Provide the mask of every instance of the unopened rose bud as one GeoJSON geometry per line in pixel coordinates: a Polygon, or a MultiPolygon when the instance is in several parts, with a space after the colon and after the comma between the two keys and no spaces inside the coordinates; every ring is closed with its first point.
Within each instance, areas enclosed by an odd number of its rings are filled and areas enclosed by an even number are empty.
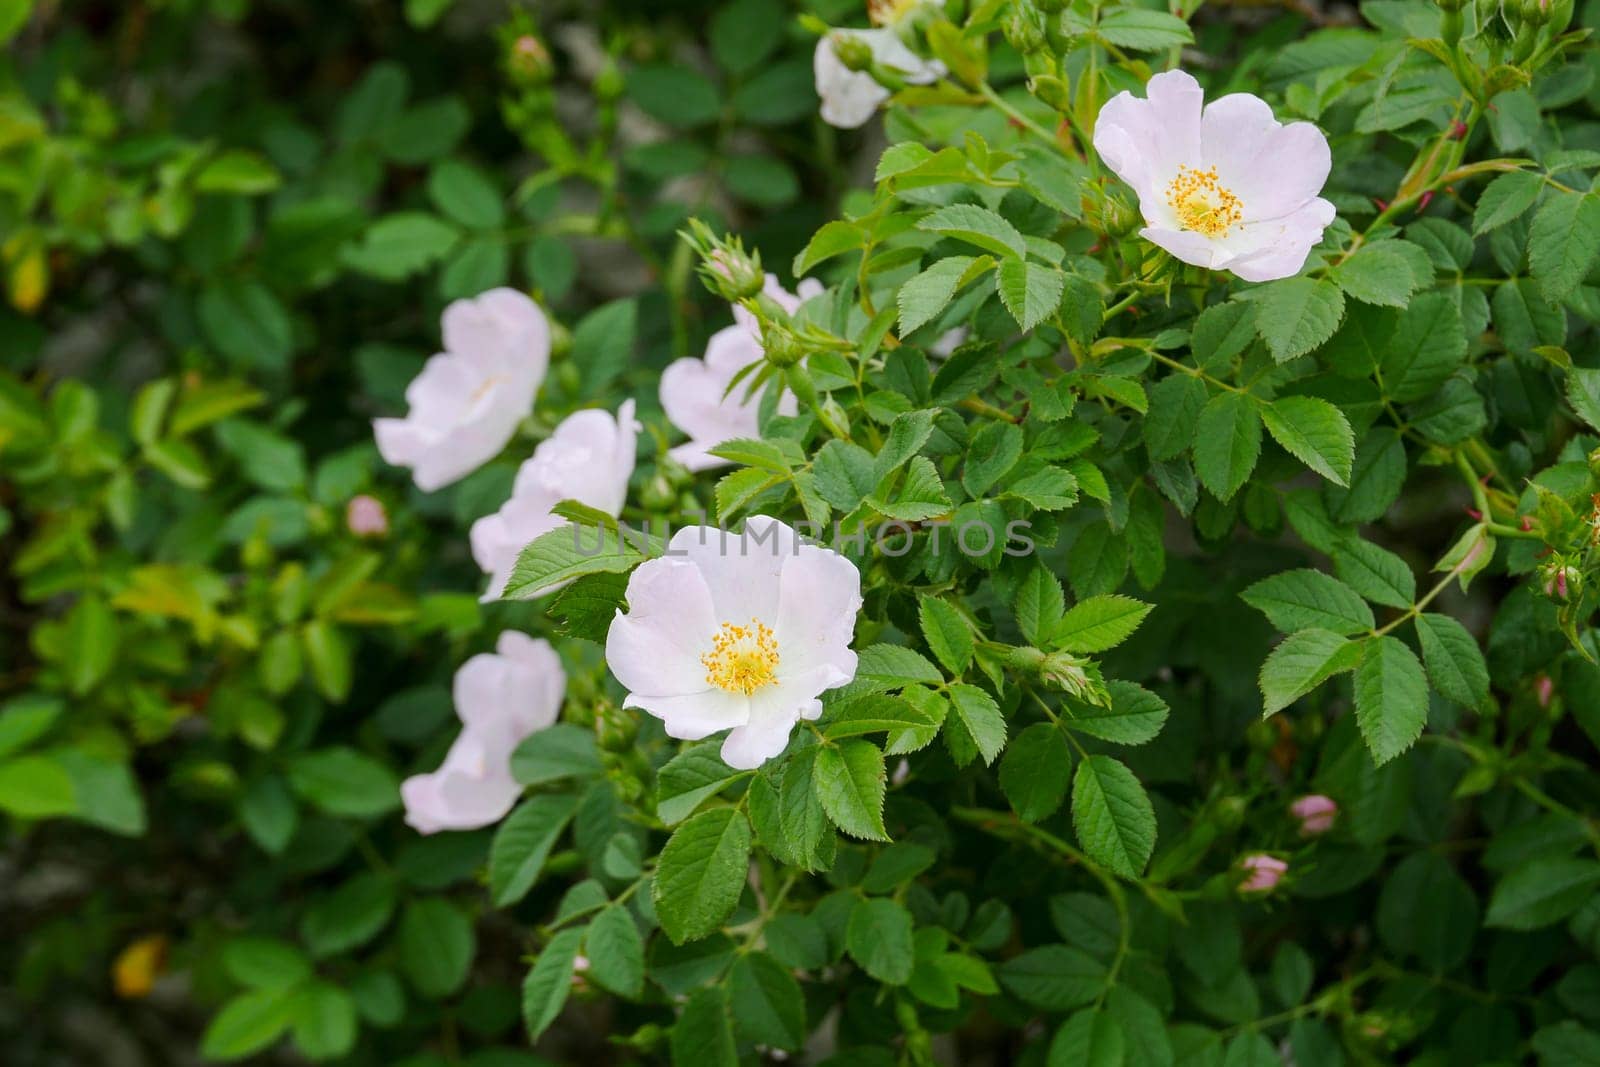
{"type": "Polygon", "coordinates": [[[1045,684],[1061,690],[1076,698],[1097,706],[1106,706],[1109,700],[1098,668],[1091,662],[1066,652],[1055,652],[1044,656],[1039,672],[1040,678],[1045,684]]]}
{"type": "Polygon", "coordinates": [[[1030,55],[1045,47],[1047,42],[1042,18],[1038,10],[1027,0],[1015,0],[1003,23],[1003,32],[1008,43],[1022,55],[1030,55]]]}
{"type": "Polygon", "coordinates": [[[508,56],[508,69],[514,79],[527,86],[547,85],[553,75],[554,69],[553,60],[546,46],[534,34],[522,34],[513,41],[508,56]]]}
{"type": "Polygon", "coordinates": [[[1238,868],[1242,877],[1236,888],[1241,895],[1264,895],[1272,892],[1287,871],[1289,865],[1284,861],[1264,853],[1256,853],[1245,856],[1239,861],[1238,868]]]}
{"type": "Polygon", "coordinates": [[[758,255],[745,253],[743,249],[735,245],[712,248],[702,265],[701,272],[711,290],[730,303],[737,303],[743,299],[755,297],[763,291],[765,276],[758,255]]]}
{"type": "Polygon", "coordinates": [[[1567,603],[1574,599],[1581,593],[1583,579],[1582,574],[1577,568],[1566,563],[1558,558],[1554,558],[1540,568],[1541,586],[1545,595],[1557,603],[1567,603]]]}
{"type": "Polygon", "coordinates": [[[1338,813],[1338,805],[1334,800],[1324,795],[1314,794],[1301,797],[1293,802],[1290,807],[1291,814],[1299,821],[1299,828],[1301,835],[1307,837],[1318,836],[1327,832],[1332,828],[1338,813]]]}
{"type": "Polygon", "coordinates": [[[858,72],[869,71],[873,62],[872,50],[868,42],[853,34],[835,34],[831,39],[832,49],[842,65],[851,71],[858,72]]]}
{"type": "Polygon", "coordinates": [[[1071,107],[1071,95],[1069,86],[1061,79],[1052,75],[1039,75],[1032,78],[1029,83],[1029,89],[1037,99],[1058,111],[1067,112],[1071,107]]]}
{"type": "Polygon", "coordinates": [[[1107,234],[1112,237],[1124,237],[1134,232],[1144,224],[1142,218],[1137,211],[1118,196],[1107,196],[1102,213],[1102,224],[1107,234]]]}
{"type": "Polygon", "coordinates": [[[1550,20],[1551,12],[1550,0],[1522,0],[1520,6],[1523,20],[1530,26],[1542,26],[1550,20]]]}
{"type": "Polygon", "coordinates": [[[1461,11],[1466,4],[1466,0],[1436,0],[1438,7],[1443,11],[1449,13],[1456,13],[1461,11]]]}
{"type": "Polygon", "coordinates": [[[1537,702],[1541,709],[1548,709],[1552,700],[1554,691],[1554,684],[1552,678],[1547,674],[1541,674],[1536,679],[1534,689],[1537,702]]]}
{"type": "Polygon", "coordinates": [[[350,533],[357,537],[366,538],[379,538],[387,534],[389,527],[387,513],[382,502],[372,496],[364,494],[353,498],[348,502],[346,510],[346,526],[350,533]]]}
{"type": "Polygon", "coordinates": [[[768,321],[762,323],[761,335],[766,362],[774,366],[782,368],[793,366],[801,362],[807,354],[807,347],[801,337],[786,323],[768,321]]]}

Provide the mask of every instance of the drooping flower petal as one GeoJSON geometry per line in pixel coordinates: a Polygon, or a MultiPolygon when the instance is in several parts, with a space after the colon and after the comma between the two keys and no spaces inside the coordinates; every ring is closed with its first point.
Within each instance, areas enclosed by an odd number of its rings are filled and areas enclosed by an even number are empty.
{"type": "MultiPolygon", "coordinates": [[[[689,437],[688,441],[669,450],[669,456],[694,472],[725,466],[729,462],[709,454],[711,449],[733,439],[759,437],[759,414],[765,387],[751,394],[748,376],[734,384],[741,371],[764,358],[757,321],[744,307],[733,307],[735,324],[712,335],[703,359],[682,358],[667,366],[660,379],[659,398],[670,422],[689,437]]],[[[774,274],[767,274],[764,293],[791,314],[805,301],[821,292],[823,287],[813,279],[801,280],[795,294],[785,290],[774,274]]],[[[779,397],[778,413],[791,416],[798,410],[792,393],[779,397]]]]}
{"type": "Polygon", "coordinates": [[[1265,281],[1296,275],[1334,216],[1333,205],[1317,196],[1330,173],[1331,157],[1325,136],[1310,123],[1280,124],[1265,101],[1249,94],[1233,94],[1204,105],[1199,83],[1181,70],[1152,76],[1143,99],[1121,92],[1101,109],[1094,135],[1095,148],[1107,165],[1135,190],[1146,225],[1140,235],[1184,262],[1214,270],[1229,270],[1247,281],[1265,281]]]}
{"type": "Polygon", "coordinates": [[[840,29],[820,38],[814,55],[814,75],[816,90],[821,101],[821,116],[825,122],[839,128],[857,128],[867,123],[892,93],[868,72],[850,69],[840,58],[838,48],[842,42],[859,42],[868,48],[876,65],[894,71],[905,83],[915,85],[929,84],[943,76],[947,69],[938,60],[925,60],[909,49],[892,28],[840,29]]]}
{"type": "Polygon", "coordinates": [[[607,660],[614,675],[629,692],[625,703],[662,719],[668,735],[690,740],[731,729],[722,749],[724,761],[735,768],[751,769],[782,752],[797,721],[821,714],[820,694],[851,681],[857,668],[856,655],[849,647],[860,602],[860,572],[847,559],[825,548],[803,544],[795,530],[768,516],[751,517],[743,534],[730,534],[706,526],[677,531],[664,557],[641,564],[631,576],[626,593],[627,611],[616,614],[607,640],[607,660]]]}
{"type": "Polygon", "coordinates": [[[550,643],[513,630],[500,634],[495,652],[473,656],[458,670],[452,685],[456,712],[464,726],[438,770],[408,778],[400,787],[408,823],[421,833],[479,828],[499,821],[511,808],[522,791],[509,770],[512,752],[525,738],[554,724],[564,698],[566,675],[550,643]]]}
{"type": "Polygon", "coordinates": [[[621,512],[635,463],[637,435],[641,427],[634,415],[634,401],[626,400],[614,416],[602,410],[584,410],[567,417],[520,468],[509,500],[495,513],[475,521],[469,535],[475,561],[490,578],[485,600],[501,595],[523,548],[540,536],[566,523],[550,509],[564,500],[576,500],[616,518],[621,512]]]}
{"type": "Polygon", "coordinates": [[[404,418],[381,418],[374,421],[376,444],[387,463],[411,468],[418,488],[428,493],[459,480],[498,454],[512,437],[520,420],[527,415],[549,365],[550,329],[542,311],[528,296],[511,289],[494,289],[473,299],[453,302],[442,316],[445,351],[432,357],[405,391],[409,412],[404,418]]]}

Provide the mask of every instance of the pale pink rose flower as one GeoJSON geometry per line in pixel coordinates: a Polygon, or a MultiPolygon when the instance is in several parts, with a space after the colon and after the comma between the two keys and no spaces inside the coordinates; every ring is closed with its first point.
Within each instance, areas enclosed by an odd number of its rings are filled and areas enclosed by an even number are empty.
{"type": "Polygon", "coordinates": [[[522,292],[498,287],[470,300],[458,300],[447,306],[442,319],[444,351],[432,357],[405,391],[409,410],[405,417],[374,419],[375,439],[382,457],[391,464],[411,468],[417,488],[429,493],[457,481],[495,457],[508,444],[521,420],[529,414],[548,367],[552,341],[548,321],[538,306],[522,292]]]}
{"type": "Polygon", "coordinates": [[[1181,70],[1152,76],[1141,99],[1124,90],[1105,104],[1099,114],[1092,141],[1101,159],[1136,192],[1145,225],[1139,234],[1183,262],[1214,270],[1226,270],[1247,281],[1262,282],[1296,275],[1336,214],[1333,204],[1319,196],[1331,168],[1331,155],[1326,136],[1311,122],[1279,123],[1264,100],[1247,93],[1229,94],[1206,104],[1197,80],[1181,70]]]}
{"type": "Polygon", "coordinates": [[[478,828],[496,823],[509,812],[523,790],[510,773],[512,751],[527,737],[555,723],[565,694],[566,677],[558,656],[548,642],[513,630],[500,634],[495,652],[476,655],[463,664],[454,677],[453,701],[463,728],[438,771],[409,777],[400,787],[408,824],[422,834],[478,828]]]}

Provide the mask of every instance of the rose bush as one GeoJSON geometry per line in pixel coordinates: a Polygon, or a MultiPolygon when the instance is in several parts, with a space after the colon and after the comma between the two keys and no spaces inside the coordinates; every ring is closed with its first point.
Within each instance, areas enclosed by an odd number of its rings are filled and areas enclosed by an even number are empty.
{"type": "Polygon", "coordinates": [[[1592,625],[1600,560],[1600,67],[1585,10],[1562,0],[1389,0],[1286,12],[1068,0],[737,1],[692,5],[196,4],[62,7],[0,2],[0,220],[8,309],[0,313],[0,753],[8,1063],[283,1061],[511,1067],[552,1063],[1104,1064],[1581,1063],[1600,1058],[1600,646],[1592,625]]]}

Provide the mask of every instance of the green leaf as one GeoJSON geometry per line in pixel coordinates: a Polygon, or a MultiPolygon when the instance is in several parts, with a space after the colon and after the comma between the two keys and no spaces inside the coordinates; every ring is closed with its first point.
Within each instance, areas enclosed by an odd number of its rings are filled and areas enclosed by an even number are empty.
{"type": "Polygon", "coordinates": [[[1485,186],[1476,206],[1473,218],[1473,235],[1478,236],[1511,222],[1520,216],[1533,206],[1545,184],[1544,176],[1534,172],[1517,170],[1501,174],[1485,186]]]}
{"type": "Polygon", "coordinates": [[[1501,878],[1494,888],[1485,920],[1487,926],[1516,930],[1532,930],[1548,926],[1567,917],[1588,901],[1600,885],[1600,863],[1588,859],[1546,858],[1535,859],[1514,867],[1501,878]]]}
{"type": "Polygon", "coordinates": [[[707,124],[715,120],[721,109],[717,89],[708,78],[687,66],[662,64],[637,67],[628,74],[626,85],[629,98],[650,116],[674,126],[690,128],[707,124]]]}
{"type": "Polygon", "coordinates": [[[1490,681],[1488,668],[1478,643],[1460,622],[1446,615],[1422,612],[1415,620],[1427,675],[1436,690],[1449,699],[1470,707],[1479,707],[1488,698],[1490,681]]]}
{"type": "Polygon", "coordinates": [[[948,691],[953,715],[946,719],[946,730],[959,729],[963,740],[970,743],[982,757],[986,764],[991,764],[1005,745],[1007,730],[1006,723],[994,699],[984,690],[968,684],[957,684],[950,687],[948,691]]]}
{"type": "Polygon", "coordinates": [[[454,221],[470,229],[486,230],[502,226],[505,220],[505,209],[502,195],[491,180],[480,171],[457,159],[446,159],[437,164],[429,175],[427,189],[429,196],[442,213],[454,221]]]}
{"type": "Polygon", "coordinates": [[[1600,428],[1600,369],[1573,366],[1567,369],[1567,397],[1575,413],[1593,428],[1600,428]]]}
{"type": "Polygon", "coordinates": [[[416,899],[407,907],[402,917],[398,934],[400,968],[418,992],[431,999],[441,999],[455,994],[466,981],[476,950],[474,929],[471,919],[449,901],[438,897],[416,899]]]}
{"type": "Polygon", "coordinates": [[[388,924],[395,910],[397,899],[396,887],[390,876],[375,871],[353,876],[331,894],[322,898],[307,908],[300,925],[301,936],[314,956],[324,958],[348,951],[370,941],[388,924]]]}
{"type": "Polygon", "coordinates": [[[759,1045],[792,1051],[801,1049],[807,1035],[806,1004],[800,985],[789,971],[767,953],[757,951],[737,957],[728,977],[728,992],[734,1020],[739,1033],[747,1040],[759,1045]]]}
{"type": "Polygon", "coordinates": [[[1297,569],[1276,574],[1255,583],[1241,594],[1244,601],[1265,614],[1279,630],[1286,632],[1315,629],[1346,635],[1369,631],[1375,626],[1375,620],[1371,610],[1356,592],[1335,578],[1312,569],[1297,569]]]}
{"type": "Polygon", "coordinates": [[[556,933],[539,954],[523,982],[521,1006],[523,1019],[530,1041],[536,1041],[559,1016],[572,987],[575,960],[586,933],[586,927],[567,927],[556,933]]]}
{"type": "Polygon", "coordinates": [[[250,988],[263,989],[281,989],[297,985],[312,975],[312,965],[299,950],[286,942],[268,937],[240,937],[229,941],[222,953],[223,964],[230,978],[250,988]]]}
{"type": "Polygon", "coordinates": [[[850,740],[838,746],[825,746],[816,757],[813,779],[816,795],[828,817],[843,831],[857,838],[884,841],[889,839],[883,821],[882,809],[886,791],[886,776],[883,753],[875,744],[860,740],[850,740]]]}
{"type": "Polygon", "coordinates": [[[693,1065],[697,1067],[738,1067],[739,1059],[734,1036],[728,989],[722,985],[709,985],[693,991],[671,1032],[671,1062],[676,1065],[693,1065]]]}
{"type": "Polygon", "coordinates": [[[1026,640],[1037,646],[1045,646],[1064,616],[1064,597],[1060,583],[1047,567],[1036,563],[1027,573],[1019,584],[1015,601],[1015,612],[1019,626],[1026,640]]]}
{"type": "Polygon", "coordinates": [[[657,815],[666,826],[674,826],[690,816],[703,801],[721,791],[726,785],[752,773],[731,769],[720,757],[720,746],[713,742],[685,749],[661,768],[657,777],[657,815]]]}
{"type": "Polygon", "coordinates": [[[1444,293],[1420,294],[1402,313],[1381,359],[1382,380],[1385,393],[1393,401],[1408,403],[1425,399],[1433,395],[1464,361],[1469,349],[1460,310],[1444,293]]]}
{"type": "Polygon", "coordinates": [[[913,919],[909,911],[893,900],[879,898],[858,901],[851,911],[846,930],[845,945],[850,956],[873,978],[888,985],[903,985],[910,979],[914,964],[913,919]]]}
{"type": "Polygon", "coordinates": [[[1316,472],[1341,486],[1348,486],[1354,460],[1355,443],[1352,429],[1344,414],[1325,400],[1307,396],[1287,396],[1268,402],[1261,412],[1267,429],[1281,446],[1316,472]]]}
{"type": "Polygon", "coordinates": [[[1102,16],[1095,28],[1097,34],[1112,45],[1137,51],[1154,52],[1177,48],[1194,43],[1193,33],[1183,19],[1164,11],[1156,11],[1134,7],[1117,7],[1102,16]]]}
{"type": "Polygon", "coordinates": [[[304,1056],[314,1061],[336,1059],[349,1053],[355,1044],[358,1028],[356,1003],[348,992],[326,981],[315,980],[299,988],[295,993],[292,1004],[294,1041],[304,1056]]]}
{"type": "Polygon", "coordinates": [[[1202,369],[1219,370],[1247,349],[1257,335],[1255,303],[1250,301],[1236,299],[1208,307],[1197,316],[1192,327],[1191,348],[1196,362],[1202,369]]]}
{"type": "Polygon", "coordinates": [[[1410,607],[1416,596],[1415,577],[1403,559],[1390,551],[1352,536],[1335,545],[1331,553],[1338,577],[1368,600],[1382,605],[1404,609],[1410,607]]]}
{"type": "Polygon", "coordinates": [[[961,613],[950,603],[937,597],[923,595],[920,599],[919,615],[922,632],[935,656],[952,675],[960,675],[971,663],[975,649],[974,637],[971,627],[961,613]]]}
{"type": "Polygon", "coordinates": [[[1080,843],[1091,857],[1115,873],[1131,879],[1139,877],[1153,850],[1156,838],[1155,814],[1149,798],[1133,773],[1119,761],[1100,755],[1091,755],[1080,763],[1074,779],[1072,808],[1073,826],[1080,843]]]}
{"type": "Polygon", "coordinates": [[[921,273],[909,278],[899,287],[898,303],[902,337],[937,317],[949,304],[962,280],[975,261],[971,256],[950,256],[935,263],[921,273]]]}
{"type": "Polygon", "coordinates": [[[388,813],[400,806],[399,781],[387,766],[349,747],[336,746],[293,756],[288,764],[288,778],[293,789],[306,800],[328,814],[356,818],[372,818],[388,813]]]}
{"type": "Polygon", "coordinates": [[[955,204],[934,211],[917,223],[918,228],[961,240],[1001,257],[1026,258],[1027,244],[1021,233],[1009,221],[989,209],[969,204],[955,204]]]}
{"type": "Polygon", "coordinates": [[[1381,766],[1410,747],[1420,735],[1427,719],[1428,689],[1423,667],[1409,647],[1391,635],[1367,639],[1362,660],[1355,677],[1355,707],[1358,724],[1375,763],[1381,766]]]}
{"type": "Polygon", "coordinates": [[[1049,636],[1050,647],[1078,653],[1096,653],[1111,649],[1128,639],[1141,625],[1154,606],[1128,596],[1110,594],[1089,597],[1076,604],[1064,614],[1049,636]]]}
{"type": "Polygon", "coordinates": [[[594,573],[622,573],[630,570],[647,557],[641,549],[642,535],[570,524],[565,524],[538,537],[521,552],[502,596],[506,599],[531,599],[575,578],[594,573]]]}
{"type": "Polygon", "coordinates": [[[1260,291],[1256,319],[1257,330],[1277,362],[1282,363],[1313,350],[1332,336],[1343,316],[1344,302],[1341,290],[1332,281],[1295,277],[1267,283],[1260,291]]]}
{"type": "Polygon", "coordinates": [[[836,702],[827,707],[823,734],[831,740],[878,732],[899,733],[906,730],[925,737],[924,743],[931,741],[939,724],[920,708],[906,699],[879,693],[869,693],[836,702]]]}
{"type": "Polygon", "coordinates": [[[1096,1008],[1088,1008],[1074,1014],[1059,1028],[1050,1044],[1045,1067],[1121,1067],[1126,1053],[1126,1041],[1120,1023],[1109,1012],[1096,1008]]]}
{"type": "Polygon", "coordinates": [[[1159,461],[1170,460],[1181,454],[1195,442],[1200,414],[1208,400],[1208,390],[1201,378],[1185,373],[1174,373],[1159,381],[1149,392],[1149,412],[1143,422],[1143,435],[1150,458],[1159,461]]]}
{"type": "Polygon", "coordinates": [[[1110,698],[1109,707],[1072,702],[1060,722],[1069,729],[1118,744],[1133,745],[1143,744],[1157,736],[1167,719],[1171,709],[1161,697],[1137,684],[1121,680],[1111,680],[1105,684],[1110,698]]]}
{"type": "Polygon", "coordinates": [[[645,973],[644,944],[635,920],[625,906],[613,904],[601,910],[589,924],[584,943],[584,954],[589,961],[588,977],[604,988],[628,999],[637,999],[642,992],[645,973]]]}
{"type": "Polygon", "coordinates": [[[995,483],[1015,466],[1023,453],[1024,433],[1020,427],[1011,423],[995,420],[986,423],[975,433],[964,462],[961,483],[973,497],[982,497],[995,483]]]}
{"type": "Polygon", "coordinates": [[[1336,674],[1354,669],[1361,660],[1362,645],[1336,633],[1318,629],[1307,629],[1291,634],[1275,648],[1262,665],[1259,680],[1264,699],[1264,714],[1269,716],[1311,691],[1336,674]]]}
{"type": "Polygon", "coordinates": [[[1345,294],[1366,303],[1393,307],[1404,307],[1418,284],[1406,255],[1393,245],[1404,246],[1402,242],[1380,242],[1362,245],[1352,256],[1340,262],[1331,274],[1345,294]]]}
{"type": "Polygon", "coordinates": [[[195,191],[205,193],[218,193],[245,196],[256,195],[276,190],[281,183],[281,175],[269,162],[256,153],[243,150],[228,150],[206,163],[195,177],[195,191]]]}
{"type": "Polygon", "coordinates": [[[78,810],[75,787],[71,776],[58,759],[42,754],[30,754],[0,762],[0,809],[18,818],[37,819],[74,814],[78,810]]]}
{"type": "Polygon", "coordinates": [[[999,770],[1000,787],[1019,817],[1026,822],[1039,822],[1053,814],[1065,799],[1071,771],[1071,752],[1059,729],[1051,722],[1031,724],[1007,745],[999,770]]]}
{"type": "Polygon", "coordinates": [[[201,1039],[200,1054],[207,1059],[224,1061],[243,1059],[272,1045],[288,1030],[295,1016],[295,992],[289,988],[252,990],[235,997],[226,1003],[208,1025],[201,1039]]]}
{"type": "Polygon", "coordinates": [[[574,814],[577,804],[576,797],[560,794],[540,794],[523,801],[496,830],[490,849],[489,876],[491,895],[497,907],[507,907],[520,901],[535,884],[552,847],[574,814]]]}
{"type": "Polygon", "coordinates": [[[1534,215],[1528,238],[1529,262],[1532,276],[1538,281],[1542,295],[1551,303],[1559,303],[1573,293],[1600,255],[1600,196],[1554,191],[1534,215]]]}
{"type": "Polygon", "coordinates": [[[1055,311],[1061,302],[1064,286],[1064,277],[1060,269],[1009,256],[1001,261],[997,271],[997,287],[1003,304],[1024,332],[1032,329],[1055,311]]]}
{"type": "Polygon", "coordinates": [[[388,281],[398,281],[423,270],[440,260],[460,240],[460,232],[455,226],[430,214],[411,212],[387,216],[374,223],[358,242],[345,246],[342,253],[343,263],[355,271],[388,281]]]}
{"type": "Polygon", "coordinates": [[[572,351],[582,354],[581,367],[584,393],[588,395],[597,394],[627,368],[633,357],[637,327],[637,301],[631,298],[611,301],[590,312],[580,319],[573,331],[572,351]]]}
{"type": "Polygon", "coordinates": [[[1227,501],[1235,495],[1254,469],[1261,450],[1262,420],[1258,404],[1251,395],[1235,392],[1224,392],[1212,398],[1201,411],[1198,420],[1194,453],[1196,471],[1205,487],[1221,500],[1227,501]]]}
{"type": "Polygon", "coordinates": [[[925,410],[902,413],[896,416],[890,427],[886,440],[874,460],[872,479],[874,485],[905,464],[922,448],[932,434],[933,426],[933,413],[925,410]]]}
{"type": "Polygon", "coordinates": [[[654,899],[661,926],[676,944],[703,938],[718,930],[734,909],[744,885],[751,845],[751,832],[745,816],[735,808],[727,807],[703,811],[678,827],[661,853],[654,881],[654,899]]]}
{"type": "Polygon", "coordinates": [[[523,785],[537,785],[570,777],[594,777],[602,771],[602,765],[593,729],[569,723],[558,723],[531,735],[518,745],[511,755],[511,771],[517,782],[523,785]]]}
{"type": "Polygon", "coordinates": [[[1027,950],[1004,962],[998,969],[999,980],[1006,989],[1030,1006],[1048,1012],[1066,1012],[1083,1006],[1095,1000],[1106,987],[1106,967],[1088,954],[1060,943],[1027,950]]]}

